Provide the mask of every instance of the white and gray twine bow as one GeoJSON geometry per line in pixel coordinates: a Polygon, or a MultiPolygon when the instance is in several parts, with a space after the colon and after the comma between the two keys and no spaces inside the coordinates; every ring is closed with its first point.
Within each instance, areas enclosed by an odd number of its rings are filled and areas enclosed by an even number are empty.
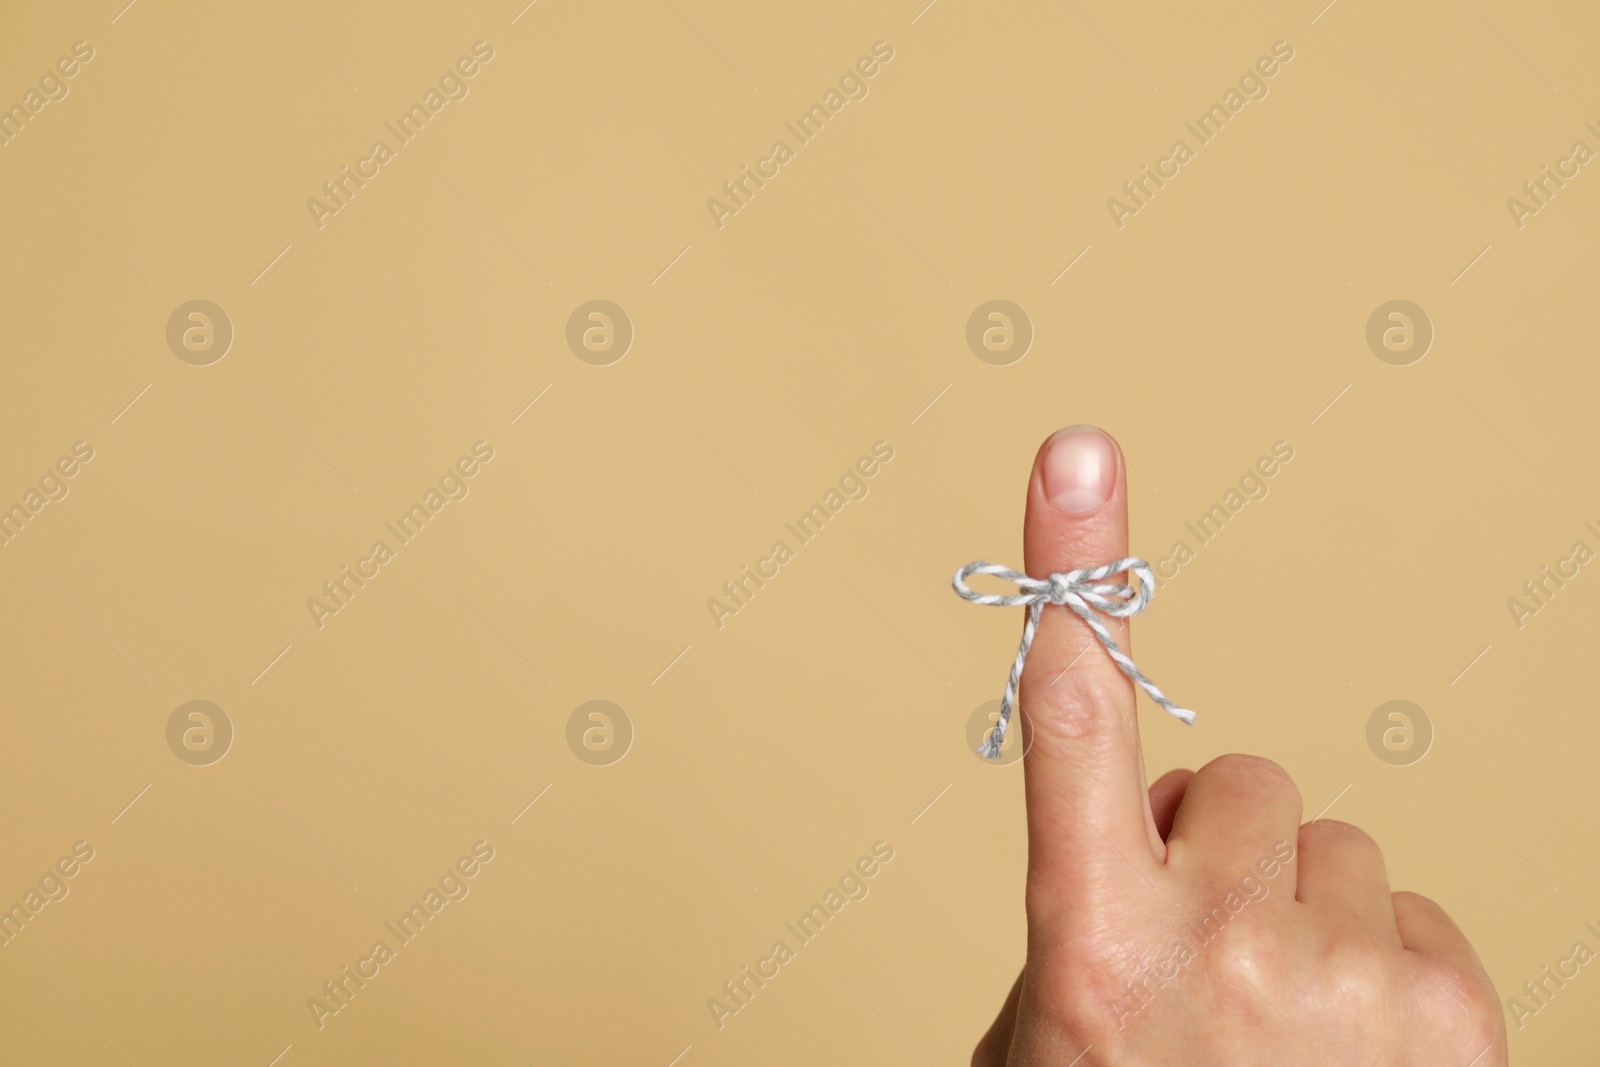
{"type": "Polygon", "coordinates": [[[1008,679],[997,724],[978,751],[985,757],[998,760],[1016,701],[1020,677],[1045,604],[1067,606],[1090,628],[1115,664],[1167,712],[1191,726],[1196,714],[1175,704],[1149,679],[1119,647],[1095,612],[1122,619],[1142,613],[1149,605],[1155,592],[1155,579],[1147,562],[1130,556],[1098,567],[1074,570],[1037,579],[1003,566],[977,561],[960,568],[954,575],[953,587],[962,598],[980,605],[1010,607],[1026,605],[1029,610],[1018,651],[1008,679]],[[966,583],[973,574],[991,575],[1014,583],[1024,592],[1011,595],[997,595],[975,592],[966,583]],[[1138,578],[1138,586],[1104,580],[1125,571],[1138,578]]]}

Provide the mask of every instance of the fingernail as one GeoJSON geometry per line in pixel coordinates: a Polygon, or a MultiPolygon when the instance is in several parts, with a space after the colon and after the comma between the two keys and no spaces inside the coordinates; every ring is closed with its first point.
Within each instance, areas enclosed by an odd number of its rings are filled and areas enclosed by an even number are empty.
{"type": "Polygon", "coordinates": [[[1103,505],[1113,492],[1117,471],[1117,461],[1114,444],[1093,426],[1074,426],[1060,430],[1053,436],[1043,463],[1043,487],[1045,495],[1054,506],[1070,514],[1085,514],[1103,505]]]}

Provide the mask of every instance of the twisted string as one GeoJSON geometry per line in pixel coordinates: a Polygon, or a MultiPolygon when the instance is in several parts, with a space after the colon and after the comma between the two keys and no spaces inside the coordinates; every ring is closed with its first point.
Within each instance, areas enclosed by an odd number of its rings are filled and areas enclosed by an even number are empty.
{"type": "Polygon", "coordinates": [[[952,585],[961,597],[976,604],[1001,607],[1028,606],[1028,614],[1017,653],[1005,689],[999,719],[979,752],[987,758],[998,759],[1016,701],[1020,678],[1045,604],[1067,606],[1090,628],[1115,664],[1169,714],[1192,726],[1196,714],[1175,704],[1149,679],[1119,647],[1096,612],[1117,618],[1127,618],[1141,613],[1149,606],[1155,591],[1155,580],[1147,562],[1130,556],[1098,567],[1053,574],[1048,579],[1037,579],[1006,567],[980,561],[967,564],[955,573],[952,585]],[[966,583],[973,574],[991,575],[1016,584],[1024,592],[1008,596],[975,592],[966,583]],[[1111,576],[1125,571],[1138,578],[1138,586],[1105,580],[1111,576]]]}

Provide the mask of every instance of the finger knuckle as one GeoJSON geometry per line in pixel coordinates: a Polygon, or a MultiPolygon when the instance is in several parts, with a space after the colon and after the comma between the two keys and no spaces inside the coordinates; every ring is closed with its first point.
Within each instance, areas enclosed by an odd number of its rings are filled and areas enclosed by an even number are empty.
{"type": "Polygon", "coordinates": [[[1260,1016],[1265,1002],[1278,1003],[1285,999],[1287,989],[1280,949],[1262,928],[1250,923],[1236,923],[1228,927],[1224,936],[1205,950],[1206,965],[1218,1002],[1218,1008],[1230,1018],[1251,1019],[1260,1016]]]}
{"type": "MultiPolygon", "coordinates": [[[[1503,1054],[1505,1042],[1504,1017],[1496,993],[1488,979],[1479,971],[1450,961],[1431,959],[1424,963],[1416,984],[1424,1012],[1440,1022],[1442,1031],[1453,1036],[1469,1056],[1478,1054],[1487,1047],[1498,1048],[1503,1054]]],[[[1504,1060],[1485,1059],[1492,1063],[1504,1060]]]]}
{"type": "Polygon", "coordinates": [[[1228,926],[1224,935],[1215,945],[1212,955],[1212,964],[1218,975],[1230,985],[1262,987],[1275,974],[1277,967],[1276,952],[1270,940],[1262,935],[1251,923],[1238,923],[1228,926]]]}
{"type": "Polygon", "coordinates": [[[1353,824],[1336,820],[1318,820],[1301,827],[1302,848],[1308,842],[1318,846],[1332,846],[1344,851],[1360,852],[1381,859],[1382,851],[1376,840],[1363,829],[1353,824]]]}
{"type": "Polygon", "coordinates": [[[1225,781],[1235,788],[1248,793],[1275,796],[1292,796],[1298,801],[1300,794],[1291,776],[1282,766],[1264,757],[1236,753],[1218,757],[1199,772],[1225,781]]]}
{"type": "Polygon", "coordinates": [[[1326,949],[1324,956],[1326,962],[1316,1000],[1340,1017],[1369,1018],[1382,1013],[1385,1005],[1392,1003],[1397,980],[1398,960],[1393,951],[1370,939],[1359,937],[1345,937],[1326,949]]]}
{"type": "Polygon", "coordinates": [[[1106,679],[1097,671],[1069,672],[1053,680],[1048,676],[1029,688],[1029,695],[1032,699],[1028,712],[1036,727],[1068,742],[1091,743],[1097,739],[1114,739],[1122,736],[1128,728],[1116,710],[1126,699],[1126,692],[1119,692],[1117,679],[1106,679]]]}
{"type": "Polygon", "coordinates": [[[1442,906],[1427,896],[1412,891],[1401,890],[1392,892],[1392,898],[1397,911],[1402,910],[1424,912],[1437,920],[1450,921],[1442,906]]]}
{"type": "Polygon", "coordinates": [[[1441,1011],[1453,1011],[1461,1017],[1468,1018],[1498,1010],[1498,1002],[1492,989],[1481,973],[1454,962],[1430,958],[1425,962],[1420,982],[1423,993],[1435,1001],[1441,1011]]]}

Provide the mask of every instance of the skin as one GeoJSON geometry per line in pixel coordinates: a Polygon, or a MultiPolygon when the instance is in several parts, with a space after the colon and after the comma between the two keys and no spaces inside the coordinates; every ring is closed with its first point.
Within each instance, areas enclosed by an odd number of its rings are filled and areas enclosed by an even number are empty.
{"type": "MultiPolygon", "coordinates": [[[[1222,756],[1195,772],[1174,769],[1147,788],[1132,684],[1100,649],[1088,629],[1064,608],[1048,607],[1043,615],[1020,685],[1033,739],[1024,763],[1029,846],[1026,961],[996,1020],[973,1054],[973,1067],[1257,1067],[1506,1067],[1506,1031],[1496,991],[1466,937],[1437,904],[1415,893],[1391,892],[1380,849],[1356,826],[1327,819],[1302,824],[1302,799],[1290,776],[1271,760],[1245,755],[1222,756]],[[1213,919],[1205,936],[1198,924],[1218,908],[1226,920],[1213,919]]],[[[1034,461],[1025,519],[1025,570],[1038,577],[1128,556],[1126,465],[1113,441],[1115,480],[1104,503],[1071,513],[1052,503],[1046,489],[1047,441],[1034,461]]],[[[1127,622],[1106,618],[1116,642],[1131,653],[1127,622]]]]}

